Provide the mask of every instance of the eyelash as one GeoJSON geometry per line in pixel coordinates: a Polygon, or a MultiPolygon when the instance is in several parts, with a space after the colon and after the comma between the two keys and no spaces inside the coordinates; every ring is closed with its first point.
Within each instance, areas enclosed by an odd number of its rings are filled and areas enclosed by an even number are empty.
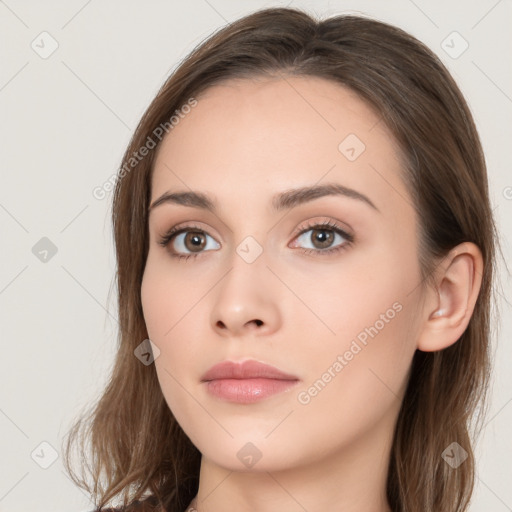
{"type": "MultiPolygon", "coordinates": [[[[345,239],[344,243],[333,248],[323,250],[319,249],[310,249],[298,248],[305,254],[315,253],[323,256],[330,254],[337,253],[349,247],[354,241],[353,235],[347,233],[332,221],[322,223],[316,223],[309,224],[300,231],[295,237],[296,238],[313,229],[318,230],[322,230],[333,231],[341,236],[345,239]]],[[[161,237],[157,244],[165,247],[171,242],[174,237],[184,232],[192,231],[196,231],[203,234],[207,234],[202,228],[193,225],[179,226],[179,225],[172,228],[161,237]]],[[[196,253],[183,255],[171,253],[171,257],[188,260],[190,257],[194,258],[203,253],[196,253]]]]}

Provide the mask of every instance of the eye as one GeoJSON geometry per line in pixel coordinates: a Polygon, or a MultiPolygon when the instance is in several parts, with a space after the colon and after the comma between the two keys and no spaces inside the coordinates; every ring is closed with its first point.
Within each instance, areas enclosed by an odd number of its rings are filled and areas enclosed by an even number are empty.
{"type": "Polygon", "coordinates": [[[182,227],[176,226],[170,229],[157,243],[165,247],[169,245],[174,246],[171,251],[171,256],[179,258],[187,259],[191,257],[195,257],[205,250],[212,249],[216,249],[221,246],[217,243],[217,247],[208,244],[207,238],[214,239],[198,226],[184,226],[182,227]]]}
{"type": "MultiPolygon", "coordinates": [[[[330,254],[343,250],[353,242],[354,237],[342,229],[334,222],[330,221],[322,223],[310,225],[305,229],[302,230],[296,239],[303,243],[311,245],[301,250],[305,253],[308,254],[314,253],[323,255],[330,254]],[[336,240],[342,244],[332,246],[336,240]]],[[[292,246],[296,247],[296,243],[292,246]]]]}
{"type": "MultiPolygon", "coordinates": [[[[345,231],[333,221],[329,221],[321,223],[313,223],[302,229],[296,239],[303,243],[310,244],[310,247],[300,248],[303,253],[308,254],[319,254],[324,255],[334,253],[345,249],[353,243],[354,239],[353,235],[349,234],[345,231]],[[332,248],[332,244],[337,240],[339,243],[332,248]],[[308,236],[306,235],[310,232],[313,232],[308,236]]],[[[220,248],[220,244],[214,241],[214,244],[208,243],[208,238],[215,240],[198,226],[189,225],[185,226],[175,226],[162,236],[158,243],[164,247],[171,246],[170,251],[172,257],[182,259],[194,258],[207,250],[214,250],[220,248]]],[[[296,247],[295,242],[291,247],[296,247]]]]}

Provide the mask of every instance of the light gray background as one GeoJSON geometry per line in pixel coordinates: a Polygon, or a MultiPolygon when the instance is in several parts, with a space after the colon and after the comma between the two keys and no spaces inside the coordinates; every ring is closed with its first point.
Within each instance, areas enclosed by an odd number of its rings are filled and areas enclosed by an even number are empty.
{"type": "MultiPolygon", "coordinates": [[[[360,12],[404,28],[431,47],[447,65],[468,100],[478,126],[486,154],[493,206],[502,235],[505,259],[511,260],[512,178],[509,159],[512,113],[511,0],[459,2],[415,0],[375,1],[256,1],[198,0],[178,2],[107,1],[27,2],[9,0],[0,2],[0,81],[1,157],[0,220],[2,255],[0,270],[1,356],[0,419],[0,511],[17,512],[38,511],[67,512],[92,510],[92,504],[64,473],[61,458],[61,442],[75,415],[101,391],[113,360],[117,323],[115,292],[108,298],[115,270],[110,220],[111,193],[103,200],[94,199],[92,191],[114,174],[138,120],[168,74],[189,51],[215,29],[261,7],[291,5],[323,16],[345,12],[360,12]],[[46,30],[58,43],[57,51],[44,60],[30,45],[42,46],[40,34],[46,30]],[[32,248],[45,236],[57,247],[57,253],[44,262],[35,256],[32,248]],[[446,37],[456,30],[469,45],[466,51],[454,59],[464,41],[446,37]],[[50,443],[59,458],[45,470],[37,462],[50,462],[51,448],[41,442],[50,443]]],[[[512,511],[512,374],[508,371],[512,360],[510,305],[501,297],[502,322],[496,338],[495,371],[490,412],[483,439],[477,447],[478,479],[472,511],[512,511]]],[[[510,277],[502,271],[503,295],[510,289],[510,277]]]]}

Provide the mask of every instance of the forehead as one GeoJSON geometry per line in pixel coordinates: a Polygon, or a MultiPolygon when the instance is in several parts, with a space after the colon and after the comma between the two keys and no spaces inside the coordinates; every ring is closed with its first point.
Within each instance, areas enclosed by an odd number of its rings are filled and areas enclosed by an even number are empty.
{"type": "Polygon", "coordinates": [[[365,190],[374,197],[383,196],[374,202],[393,200],[390,187],[400,194],[407,194],[397,174],[400,166],[399,151],[393,138],[374,109],[349,89],[331,81],[319,78],[286,76],[282,78],[231,80],[212,87],[196,98],[198,102],[165,137],[159,147],[154,167],[152,186],[152,200],[170,189],[188,189],[207,191],[222,198],[236,192],[238,198],[249,201],[258,197],[273,195],[276,191],[319,183],[323,180],[336,181],[346,186],[365,190]]]}

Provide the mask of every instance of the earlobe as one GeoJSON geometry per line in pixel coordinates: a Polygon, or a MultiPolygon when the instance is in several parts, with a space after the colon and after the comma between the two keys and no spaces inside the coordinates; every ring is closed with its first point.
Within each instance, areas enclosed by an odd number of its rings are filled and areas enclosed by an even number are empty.
{"type": "Polygon", "coordinates": [[[444,349],[458,341],[468,326],[480,290],[483,268],[483,259],[480,249],[474,243],[466,242],[452,249],[441,265],[436,277],[436,283],[437,289],[431,291],[432,297],[426,302],[424,311],[425,317],[417,342],[417,348],[422,351],[430,352],[444,349]]]}

